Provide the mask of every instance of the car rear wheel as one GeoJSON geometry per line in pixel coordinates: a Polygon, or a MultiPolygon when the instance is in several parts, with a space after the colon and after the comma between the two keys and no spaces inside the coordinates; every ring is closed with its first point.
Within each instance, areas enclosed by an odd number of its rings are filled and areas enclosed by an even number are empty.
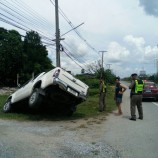
{"type": "Polygon", "coordinates": [[[29,107],[33,108],[37,108],[41,105],[42,101],[42,97],[40,93],[39,94],[39,89],[37,88],[35,88],[31,94],[30,98],[29,99],[29,107]]]}
{"type": "Polygon", "coordinates": [[[7,113],[10,112],[11,112],[11,100],[9,98],[4,105],[3,108],[3,112],[7,113]]]}

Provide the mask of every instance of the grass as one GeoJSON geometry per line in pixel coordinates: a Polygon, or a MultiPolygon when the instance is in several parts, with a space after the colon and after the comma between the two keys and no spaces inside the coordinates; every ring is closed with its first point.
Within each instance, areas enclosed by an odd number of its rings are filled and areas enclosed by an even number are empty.
{"type": "Polygon", "coordinates": [[[106,115],[109,113],[110,113],[116,108],[115,103],[113,98],[114,94],[114,92],[113,88],[107,88],[109,89],[107,94],[106,101],[107,103],[106,112],[101,112],[103,113],[98,112],[98,104],[99,100],[98,89],[90,89],[89,95],[88,99],[84,102],[78,105],[77,110],[73,115],[72,117],[67,117],[49,114],[47,113],[31,113],[27,112],[13,113],[6,113],[2,112],[2,109],[5,102],[8,96],[6,95],[0,95],[0,118],[3,119],[21,120],[21,121],[26,120],[38,121],[45,120],[56,120],[54,121],[63,120],[70,120],[82,118],[88,118],[97,116],[102,115],[106,115]]]}
{"type": "MultiPolygon", "coordinates": [[[[78,107],[77,111],[74,116],[76,115],[76,116],[80,114],[84,115],[86,117],[91,117],[96,116],[101,114],[102,113],[98,112],[99,108],[98,110],[99,103],[98,105],[99,101],[99,96],[98,94],[94,94],[94,90],[95,91],[99,92],[97,91],[99,90],[93,89],[90,91],[90,94],[93,93],[93,95],[90,95],[87,100],[86,102],[81,103],[78,107]]],[[[106,101],[107,103],[106,112],[103,112],[103,114],[107,113],[111,113],[115,108],[116,110],[116,106],[113,97],[114,99],[114,92],[112,88],[109,88],[111,89],[107,92],[106,101]]]]}

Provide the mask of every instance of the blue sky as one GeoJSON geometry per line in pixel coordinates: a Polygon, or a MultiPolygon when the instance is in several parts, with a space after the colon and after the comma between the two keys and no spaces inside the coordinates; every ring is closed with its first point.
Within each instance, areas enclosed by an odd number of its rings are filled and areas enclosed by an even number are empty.
{"type": "MultiPolygon", "coordinates": [[[[90,47],[73,31],[63,36],[66,39],[60,43],[68,50],[82,67],[86,69],[86,65],[101,59],[101,53],[98,52],[104,50],[108,51],[104,55],[104,67],[106,68],[109,63],[110,67],[116,75],[121,77],[130,76],[130,74],[135,72],[139,74],[140,70],[145,70],[147,74],[156,73],[157,70],[156,65],[158,50],[157,46],[158,42],[157,38],[158,36],[158,1],[152,0],[87,0],[81,0],[77,1],[73,0],[58,0],[59,6],[71,23],[76,26],[84,22],[77,30],[84,39],[92,47],[90,47]]],[[[12,3],[11,7],[15,10],[19,8],[14,4],[22,5],[21,10],[28,6],[28,12],[32,11],[36,11],[37,15],[33,14],[32,15],[35,19],[40,20],[38,27],[48,38],[54,39],[55,31],[55,9],[53,4],[48,0],[10,0],[1,0],[2,3],[9,5],[12,3]],[[45,19],[41,22],[40,17],[45,19]]],[[[74,73],[80,73],[81,69],[78,65],[69,58],[61,51],[61,66],[74,73]]],[[[60,22],[60,29],[61,35],[70,30],[71,28],[67,21],[60,14],[59,18],[60,22]]],[[[55,65],[56,64],[55,55],[55,47],[46,46],[49,52],[49,56],[55,65]]],[[[26,32],[0,21],[2,27],[9,29],[16,29],[23,34],[26,32]]],[[[1,12],[5,13],[1,9],[0,7],[1,12]]],[[[33,29],[37,27],[33,26],[33,29]]],[[[25,14],[26,18],[27,14],[25,14]]],[[[30,25],[31,28],[32,23],[30,25]]]]}

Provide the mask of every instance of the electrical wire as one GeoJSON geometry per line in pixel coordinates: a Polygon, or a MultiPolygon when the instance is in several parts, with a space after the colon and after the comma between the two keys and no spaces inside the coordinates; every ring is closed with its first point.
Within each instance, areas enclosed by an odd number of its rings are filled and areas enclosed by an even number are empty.
{"type": "Polygon", "coordinates": [[[21,16],[25,17],[26,20],[27,18],[27,22],[28,20],[31,24],[35,24],[40,26],[41,27],[45,28],[45,29],[49,27],[49,29],[51,25],[51,28],[55,26],[52,25],[52,27],[51,24],[40,15],[33,10],[26,4],[23,2],[15,0],[13,0],[15,1],[11,0],[11,2],[7,0],[6,0],[2,3],[4,4],[11,8],[14,8],[13,12],[16,8],[17,15],[18,14],[21,16]]]}
{"type": "MultiPolygon", "coordinates": [[[[66,15],[59,6],[59,12],[67,22],[74,30],[78,36],[84,43],[86,43],[87,46],[91,49],[98,54],[98,52],[92,45],[91,47],[91,43],[90,45],[88,41],[87,43],[87,40],[75,29],[74,29],[75,27],[66,15]]],[[[54,4],[52,1],[52,0],[51,0],[50,0],[53,5],[55,6],[55,3],[54,5],[55,2],[55,0],[53,0],[54,2],[54,4]]]]}
{"type": "MultiPolygon", "coordinates": [[[[30,21],[27,17],[14,10],[10,7],[9,7],[5,4],[1,2],[0,3],[0,4],[4,6],[5,8],[0,7],[0,9],[4,11],[5,13],[9,14],[12,18],[9,17],[3,14],[0,15],[5,16],[5,18],[9,18],[7,19],[11,21],[11,22],[10,24],[14,22],[14,25],[16,28],[18,24],[18,28],[21,28],[21,25],[23,29],[21,29],[27,31],[34,30],[36,32],[38,32],[42,37],[43,38],[48,39],[46,40],[52,41],[52,39],[47,36],[43,35],[46,34],[40,31],[40,30],[36,28],[37,29],[31,28],[30,28],[27,26],[22,23],[24,23],[27,21],[25,20],[30,21]],[[5,10],[8,9],[10,10],[5,10]]],[[[36,25],[34,24],[30,23],[34,26],[36,25]]],[[[3,22],[5,22],[4,19],[3,22]]],[[[37,24],[36,26],[38,26],[37,24]]]]}

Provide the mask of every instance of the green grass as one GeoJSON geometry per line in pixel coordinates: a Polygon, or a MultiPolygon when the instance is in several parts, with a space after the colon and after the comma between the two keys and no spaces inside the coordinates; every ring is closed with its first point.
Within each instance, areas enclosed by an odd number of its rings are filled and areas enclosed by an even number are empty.
{"type": "Polygon", "coordinates": [[[101,112],[103,113],[98,112],[99,100],[98,89],[90,89],[88,99],[84,102],[80,104],[77,106],[77,110],[73,115],[72,117],[66,117],[59,115],[61,116],[45,113],[31,113],[27,112],[13,113],[6,113],[2,112],[2,108],[7,98],[7,96],[5,95],[0,95],[0,118],[3,119],[10,119],[17,120],[21,121],[26,120],[38,121],[43,120],[56,120],[54,121],[63,120],[69,120],[82,118],[86,118],[93,117],[101,115],[105,115],[105,116],[109,113],[110,113],[116,108],[115,103],[113,98],[114,94],[114,92],[112,88],[107,88],[109,89],[107,94],[106,101],[107,103],[106,112],[101,112]]]}
{"type": "Polygon", "coordinates": [[[116,107],[115,102],[113,98],[114,98],[114,92],[111,87],[110,89],[107,93],[106,101],[107,103],[106,112],[100,113],[98,108],[99,106],[99,96],[100,95],[96,94],[93,93],[96,92],[98,93],[98,90],[94,89],[90,90],[90,94],[93,94],[91,95],[90,95],[86,101],[87,102],[84,102],[79,105],[78,106],[77,112],[73,115],[76,116],[78,116],[80,114],[84,115],[84,117],[89,117],[98,116],[96,115],[111,113],[115,108],[116,110],[116,107]]]}

